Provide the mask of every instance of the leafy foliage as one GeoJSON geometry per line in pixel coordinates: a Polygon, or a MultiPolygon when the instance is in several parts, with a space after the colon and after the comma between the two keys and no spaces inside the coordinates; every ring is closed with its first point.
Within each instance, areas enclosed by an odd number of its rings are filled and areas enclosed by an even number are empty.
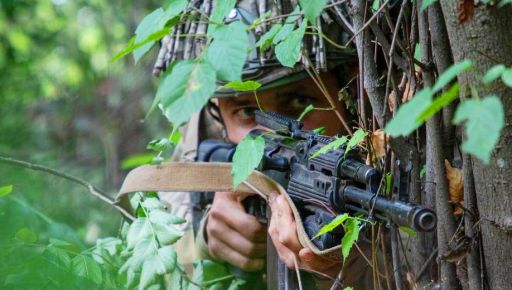
{"type": "Polygon", "coordinates": [[[458,96],[460,86],[457,82],[447,91],[433,101],[420,115],[416,121],[419,122],[423,122],[430,118],[438,112],[444,107],[448,105],[459,97],[458,96]]]}
{"type": "Polygon", "coordinates": [[[307,25],[307,21],[303,21],[299,28],[290,33],[285,39],[276,46],[275,50],[276,56],[280,63],[284,66],[293,67],[299,59],[301,50],[301,45],[307,25]]]}
{"type": "Polygon", "coordinates": [[[353,135],[348,142],[347,145],[345,152],[345,155],[353,148],[362,142],[364,139],[368,134],[369,133],[364,130],[365,129],[359,128],[353,135]]]}
{"type": "Polygon", "coordinates": [[[239,21],[235,21],[226,26],[222,26],[216,29],[213,35],[214,40],[208,49],[207,58],[216,70],[218,79],[228,81],[240,81],[240,78],[246,57],[246,52],[248,48],[248,38],[246,25],[239,21]]]}
{"type": "Polygon", "coordinates": [[[499,140],[501,130],[504,125],[504,115],[503,106],[500,100],[497,96],[490,96],[483,99],[472,99],[464,101],[458,108],[455,114],[453,121],[456,125],[466,121],[465,130],[467,138],[462,146],[463,150],[474,155],[487,164],[489,164],[490,156],[493,149],[499,140]]]}
{"type": "Polygon", "coordinates": [[[0,197],[6,196],[7,195],[11,193],[13,188],[13,186],[11,185],[6,186],[0,187],[0,197]]]}
{"type": "Polygon", "coordinates": [[[432,92],[430,88],[425,88],[415,95],[413,99],[406,103],[402,105],[393,119],[386,124],[385,131],[387,133],[392,137],[404,136],[408,135],[421,126],[422,122],[418,121],[418,117],[427,109],[428,109],[432,100],[432,92]]]}
{"type": "Polygon", "coordinates": [[[344,227],[345,227],[345,235],[343,236],[342,243],[342,255],[345,261],[347,257],[348,257],[353,246],[357,241],[359,237],[360,227],[360,220],[356,218],[352,218],[347,220],[344,227]]]}
{"type": "Polygon", "coordinates": [[[247,179],[252,172],[259,164],[263,156],[265,145],[264,140],[260,135],[253,139],[249,134],[237,145],[233,158],[232,167],[233,185],[235,189],[237,188],[240,183],[247,179]]]}
{"type": "Polygon", "coordinates": [[[348,141],[348,138],[345,136],[343,136],[327,144],[311,155],[310,159],[314,158],[320,155],[320,154],[324,154],[328,152],[330,150],[334,150],[340,147],[348,141]]]}
{"type": "Polygon", "coordinates": [[[327,0],[314,1],[306,0],[299,0],[299,3],[305,15],[309,22],[313,24],[313,25],[316,24],[316,20],[322,11],[324,7],[327,2],[327,0]]]}
{"type": "Polygon", "coordinates": [[[495,80],[499,78],[506,69],[505,65],[501,64],[498,64],[489,69],[484,76],[482,80],[482,81],[484,84],[488,84],[495,80]]]}
{"type": "Polygon", "coordinates": [[[313,238],[313,239],[318,237],[326,233],[330,232],[336,228],[341,225],[348,219],[349,219],[349,215],[346,213],[338,216],[329,223],[328,224],[323,226],[320,230],[313,238]]]}
{"type": "Polygon", "coordinates": [[[244,82],[238,81],[232,81],[223,86],[223,87],[227,88],[231,88],[235,90],[235,91],[244,92],[255,91],[262,86],[261,85],[261,84],[257,82],[252,80],[247,80],[249,81],[242,81],[244,82]]]}

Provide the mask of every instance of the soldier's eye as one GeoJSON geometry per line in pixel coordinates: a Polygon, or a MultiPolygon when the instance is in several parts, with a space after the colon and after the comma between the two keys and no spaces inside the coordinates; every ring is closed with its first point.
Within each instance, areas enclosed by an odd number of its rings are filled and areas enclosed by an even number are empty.
{"type": "Polygon", "coordinates": [[[239,119],[245,119],[243,120],[254,118],[254,111],[258,108],[252,107],[243,107],[245,108],[240,108],[236,113],[237,117],[241,118],[239,119]]]}
{"type": "Polygon", "coordinates": [[[300,95],[296,96],[289,101],[289,105],[291,109],[303,109],[310,105],[310,104],[314,104],[315,98],[310,97],[306,96],[305,96],[300,95]]]}

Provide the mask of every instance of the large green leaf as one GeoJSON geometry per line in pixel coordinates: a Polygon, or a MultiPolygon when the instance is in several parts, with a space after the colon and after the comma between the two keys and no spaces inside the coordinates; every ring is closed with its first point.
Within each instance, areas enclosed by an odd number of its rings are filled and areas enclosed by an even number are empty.
{"type": "MultiPolygon", "coordinates": [[[[184,10],[187,4],[188,4],[188,0],[172,0],[166,10],[159,8],[155,10],[146,16],[145,16],[136,29],[135,34],[135,38],[134,42],[135,44],[144,42],[147,39],[156,34],[164,28],[168,21],[175,17],[184,10]]],[[[156,41],[158,39],[152,39],[147,43],[133,50],[133,55],[136,62],[145,54],[149,51],[156,41]]],[[[162,37],[165,35],[161,35],[162,37]]]]}
{"type": "Polygon", "coordinates": [[[322,11],[324,7],[327,2],[327,0],[299,0],[299,3],[306,17],[309,21],[311,23],[314,25],[316,24],[316,20],[322,11]]]}
{"type": "Polygon", "coordinates": [[[473,99],[467,100],[460,104],[456,111],[453,121],[456,125],[465,122],[466,141],[462,144],[462,149],[466,152],[470,153],[482,160],[485,164],[489,164],[490,156],[492,151],[499,140],[501,131],[504,125],[504,113],[503,106],[500,100],[497,96],[490,96],[483,99],[473,99]]]}
{"type": "Polygon", "coordinates": [[[330,150],[335,150],[344,144],[348,141],[348,138],[345,136],[343,136],[325,145],[311,155],[310,159],[314,158],[320,155],[320,154],[324,154],[328,152],[330,150]]]}
{"type": "Polygon", "coordinates": [[[169,74],[165,75],[161,82],[157,91],[156,102],[160,103],[161,107],[169,121],[176,127],[186,122],[193,113],[199,111],[213,94],[216,86],[215,70],[211,65],[205,62],[181,61],[174,66],[169,74]]]}
{"type": "Polygon", "coordinates": [[[276,56],[280,63],[284,66],[293,68],[295,64],[299,59],[301,48],[302,41],[307,26],[307,22],[303,21],[299,28],[292,32],[292,33],[276,46],[275,51],[276,56]]]}
{"type": "Polygon", "coordinates": [[[168,225],[179,224],[186,222],[186,220],[182,218],[169,213],[169,212],[161,210],[153,210],[149,212],[149,218],[152,223],[159,223],[168,225]]]}
{"type": "Polygon", "coordinates": [[[130,225],[129,230],[127,236],[127,248],[130,249],[134,248],[140,241],[146,239],[150,238],[152,234],[151,229],[151,227],[147,218],[138,218],[130,225]]]}
{"type": "Polygon", "coordinates": [[[289,36],[290,33],[294,30],[296,23],[300,16],[300,11],[301,13],[299,6],[297,6],[291,14],[291,15],[286,18],[285,22],[282,27],[275,36],[272,41],[273,44],[277,44],[282,40],[289,36]]]}
{"type": "Polygon", "coordinates": [[[421,12],[423,12],[425,10],[431,5],[437,1],[438,0],[424,0],[422,1],[421,12]]]}
{"type": "Polygon", "coordinates": [[[233,158],[231,175],[233,176],[233,183],[235,190],[241,182],[247,179],[252,172],[259,164],[263,156],[265,144],[264,140],[260,135],[253,139],[249,134],[237,145],[233,158]]]}
{"type": "Polygon", "coordinates": [[[356,242],[357,242],[359,235],[360,227],[359,229],[360,224],[360,220],[355,218],[350,218],[345,224],[345,233],[342,239],[342,254],[344,261],[349,256],[350,252],[351,249],[356,242]]]}
{"type": "Polygon", "coordinates": [[[218,1],[214,2],[216,3],[209,21],[213,22],[213,23],[209,25],[207,35],[211,35],[215,32],[217,28],[222,27],[219,24],[223,23],[224,18],[227,16],[234,7],[236,3],[236,0],[220,0],[222,1],[218,1]]]}
{"type": "Polygon", "coordinates": [[[387,124],[384,131],[392,136],[390,137],[406,136],[410,134],[423,123],[417,120],[421,113],[427,109],[432,101],[432,92],[430,88],[425,88],[415,95],[412,100],[402,105],[393,119],[389,122],[387,124]]]}
{"type": "Polygon", "coordinates": [[[153,229],[161,245],[170,245],[174,243],[182,237],[184,233],[183,231],[179,230],[173,225],[169,225],[158,223],[156,224],[152,224],[153,229]]]}
{"type": "Polygon", "coordinates": [[[512,67],[509,68],[505,70],[504,70],[501,76],[502,80],[507,86],[512,87],[512,67]]]}
{"type": "Polygon", "coordinates": [[[152,281],[159,275],[162,275],[174,271],[176,265],[177,257],[175,250],[168,246],[158,249],[155,255],[147,257],[147,258],[143,264],[142,269],[139,285],[139,289],[145,289],[149,284],[152,281]]]}
{"type": "Polygon", "coordinates": [[[74,257],[71,262],[73,274],[79,277],[83,278],[92,282],[98,285],[101,285],[103,281],[102,272],[100,265],[92,258],[86,255],[81,254],[74,257]]]}
{"type": "Polygon", "coordinates": [[[31,230],[31,229],[24,227],[17,231],[15,235],[15,239],[21,242],[26,243],[35,243],[37,240],[38,239],[36,233],[31,230]]]}
{"type": "Polygon", "coordinates": [[[439,76],[435,84],[432,89],[432,94],[434,94],[441,90],[444,87],[454,79],[458,75],[463,72],[469,69],[473,66],[473,61],[469,60],[466,59],[458,63],[452,65],[442,73],[439,76]]]}
{"type": "Polygon", "coordinates": [[[247,56],[248,42],[247,26],[240,21],[235,21],[226,26],[222,26],[216,29],[213,35],[214,40],[208,49],[207,56],[208,61],[214,66],[217,72],[217,78],[221,80],[230,81],[240,81],[243,67],[247,56]]]}

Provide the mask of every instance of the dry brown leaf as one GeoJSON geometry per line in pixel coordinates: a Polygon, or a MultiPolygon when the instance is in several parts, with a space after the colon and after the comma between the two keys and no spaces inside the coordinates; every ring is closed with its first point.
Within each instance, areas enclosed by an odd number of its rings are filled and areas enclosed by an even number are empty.
{"type": "Polygon", "coordinates": [[[384,138],[386,138],[386,143],[389,144],[389,135],[385,134],[383,129],[379,129],[374,132],[371,133],[370,138],[372,147],[370,151],[370,154],[367,155],[366,163],[367,165],[371,165],[375,163],[378,159],[384,157],[386,153],[385,143],[384,138]],[[371,159],[370,157],[371,154],[371,159]]]}
{"type": "Polygon", "coordinates": [[[409,285],[409,289],[412,290],[418,290],[418,287],[416,282],[415,281],[414,277],[411,272],[407,272],[406,275],[406,279],[409,285]]]}
{"type": "Polygon", "coordinates": [[[460,169],[452,167],[448,160],[445,160],[446,175],[449,185],[449,191],[450,201],[455,207],[454,215],[462,215],[462,210],[461,205],[463,204],[464,194],[463,189],[463,177],[462,172],[460,169]]]}
{"type": "Polygon", "coordinates": [[[473,0],[459,0],[458,3],[458,19],[461,24],[470,20],[473,18],[475,5],[473,0]]]}

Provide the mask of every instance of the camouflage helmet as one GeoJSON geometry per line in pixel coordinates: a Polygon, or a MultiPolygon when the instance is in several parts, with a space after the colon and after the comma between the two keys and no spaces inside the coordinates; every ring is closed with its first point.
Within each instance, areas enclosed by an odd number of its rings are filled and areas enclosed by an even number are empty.
{"type": "MultiPolygon", "coordinates": [[[[306,34],[302,42],[302,48],[304,52],[299,62],[293,68],[281,66],[273,50],[268,48],[264,50],[255,48],[258,42],[268,31],[270,26],[266,24],[273,20],[286,23],[300,21],[301,14],[296,0],[240,0],[224,20],[226,24],[236,21],[241,21],[248,26],[256,24],[255,28],[249,32],[249,47],[253,48],[246,60],[242,73],[242,81],[253,80],[263,84],[262,90],[298,80],[307,76],[305,69],[313,68],[320,72],[347,62],[354,62],[355,53],[353,49],[340,47],[331,43],[345,44],[353,33],[350,21],[344,1],[334,0],[323,10],[317,20],[318,34],[306,34]],[[322,33],[329,41],[320,36],[322,33]]],[[[227,0],[190,0],[186,12],[192,16],[183,23],[174,27],[170,34],[163,38],[156,62],[153,69],[153,74],[158,76],[175,60],[193,59],[199,55],[206,44],[206,33],[208,29],[208,20],[217,2],[227,0]],[[191,21],[198,18],[205,21],[191,21]]],[[[216,97],[237,95],[235,91],[221,87],[215,92],[216,97]]]]}

